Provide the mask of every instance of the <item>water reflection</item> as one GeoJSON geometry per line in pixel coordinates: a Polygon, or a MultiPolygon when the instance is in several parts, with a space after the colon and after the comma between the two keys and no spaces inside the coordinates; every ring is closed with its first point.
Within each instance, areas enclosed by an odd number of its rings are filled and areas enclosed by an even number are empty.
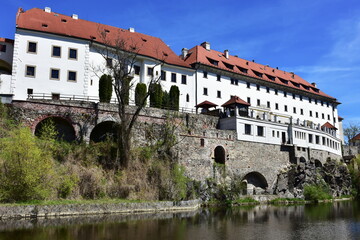
{"type": "Polygon", "coordinates": [[[113,215],[78,217],[24,220],[4,220],[0,222],[0,239],[83,239],[89,240],[96,239],[206,239],[214,240],[223,239],[291,239],[301,240],[306,239],[360,239],[360,205],[356,202],[339,202],[328,204],[291,206],[286,207],[272,206],[239,207],[228,209],[204,209],[193,212],[125,215],[113,215]]]}

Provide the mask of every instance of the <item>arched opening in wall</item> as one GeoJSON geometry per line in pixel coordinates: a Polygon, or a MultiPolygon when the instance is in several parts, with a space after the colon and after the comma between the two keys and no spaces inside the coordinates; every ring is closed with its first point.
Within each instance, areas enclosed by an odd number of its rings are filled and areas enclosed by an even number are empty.
{"type": "Polygon", "coordinates": [[[111,121],[106,121],[100,123],[95,126],[90,135],[90,141],[97,143],[97,142],[110,141],[108,140],[116,142],[117,140],[118,123],[111,121]]]}
{"type": "Polygon", "coordinates": [[[268,186],[267,180],[266,179],[263,175],[258,172],[251,172],[247,174],[246,174],[244,178],[243,177],[243,182],[245,179],[247,183],[247,187],[246,192],[248,195],[263,194],[268,186]]]}
{"type": "Polygon", "coordinates": [[[315,161],[315,167],[318,168],[322,168],[322,164],[317,158],[315,161]]]}
{"type": "Polygon", "coordinates": [[[225,149],[221,146],[217,146],[214,151],[215,162],[221,164],[225,164],[225,149]]]}
{"type": "Polygon", "coordinates": [[[300,157],[299,161],[303,163],[307,162],[305,161],[307,160],[303,157],[300,157]]]}
{"type": "Polygon", "coordinates": [[[36,126],[35,131],[35,135],[39,137],[44,134],[48,134],[47,132],[49,125],[53,124],[56,132],[56,139],[62,141],[73,142],[76,138],[75,131],[72,125],[65,119],[61,117],[48,117],[39,122],[36,126]]]}

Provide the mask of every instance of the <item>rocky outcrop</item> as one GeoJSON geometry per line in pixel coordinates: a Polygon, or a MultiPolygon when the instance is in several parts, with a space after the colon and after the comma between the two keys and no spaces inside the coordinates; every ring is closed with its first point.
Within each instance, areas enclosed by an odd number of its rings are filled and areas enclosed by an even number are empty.
{"type": "Polygon", "coordinates": [[[274,194],[277,194],[283,197],[290,197],[303,198],[303,189],[306,184],[313,184],[317,185],[326,184],[334,197],[338,197],[344,195],[350,195],[351,191],[351,177],[346,164],[335,160],[328,159],[324,165],[317,163],[317,165],[313,159],[307,162],[302,162],[288,166],[281,171],[278,175],[277,181],[274,188],[274,194]]]}

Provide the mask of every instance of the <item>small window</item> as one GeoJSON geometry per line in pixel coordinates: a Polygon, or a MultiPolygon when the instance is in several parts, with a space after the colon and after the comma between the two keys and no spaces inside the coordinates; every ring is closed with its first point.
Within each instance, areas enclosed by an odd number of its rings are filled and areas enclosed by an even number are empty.
{"type": "Polygon", "coordinates": [[[208,89],[207,88],[203,88],[203,95],[208,95],[208,89]]]}
{"type": "Polygon", "coordinates": [[[248,82],[246,82],[247,86],[247,88],[250,88],[250,83],[248,82]]]}
{"type": "Polygon", "coordinates": [[[320,144],[320,137],[317,135],[315,135],[315,140],[316,144],[320,144]]]}
{"type": "Polygon", "coordinates": [[[53,46],[52,49],[52,57],[61,57],[61,47],[57,46],[53,46]]]}
{"type": "Polygon", "coordinates": [[[266,92],[269,93],[270,92],[270,88],[268,87],[266,87],[266,92]]]}
{"type": "Polygon", "coordinates": [[[107,59],[106,57],[106,67],[111,67],[109,68],[113,67],[113,59],[108,57],[107,59]]]}
{"type": "Polygon", "coordinates": [[[186,102],[189,102],[190,100],[189,94],[187,94],[186,97],[186,102]]]}
{"type": "Polygon", "coordinates": [[[6,45],[4,44],[0,44],[0,52],[6,52],[6,45]]]}
{"type": "Polygon", "coordinates": [[[330,122],[330,115],[328,113],[327,118],[330,122]]]}
{"type": "Polygon", "coordinates": [[[257,91],[260,91],[260,85],[257,84],[256,87],[257,91]]]}
{"type": "Polygon", "coordinates": [[[325,115],[326,114],[322,113],[322,119],[325,119],[325,115]]]}
{"type": "Polygon", "coordinates": [[[302,95],[299,95],[300,101],[304,100],[303,99],[302,95]]]}
{"type": "Polygon", "coordinates": [[[50,69],[50,79],[55,80],[59,80],[60,78],[60,70],[58,69],[50,69]]]}
{"type": "Polygon", "coordinates": [[[60,94],[58,93],[52,93],[52,100],[60,100],[60,94]]]}
{"type": "Polygon", "coordinates": [[[235,79],[231,78],[230,81],[231,79],[231,84],[236,85],[238,85],[238,79],[235,79]]]}
{"type": "Polygon", "coordinates": [[[283,93],[285,98],[286,96],[287,98],[287,92],[285,90],[283,93]]]}
{"type": "Polygon", "coordinates": [[[287,112],[288,110],[287,105],[284,105],[284,111],[287,112]]]}
{"type": "Polygon", "coordinates": [[[275,95],[278,95],[278,90],[276,89],[274,89],[275,93],[275,95]]]}
{"type": "Polygon", "coordinates": [[[160,79],[164,81],[166,81],[166,71],[162,70],[161,71],[161,75],[160,79]]]}
{"type": "Polygon", "coordinates": [[[152,76],[153,76],[153,68],[151,67],[147,67],[147,75],[152,76]]]}
{"type": "Polygon", "coordinates": [[[181,82],[183,84],[187,84],[187,76],[186,75],[182,75],[181,82]]]}
{"type": "Polygon", "coordinates": [[[259,72],[255,71],[253,71],[256,76],[262,78],[263,76],[263,74],[259,72]]]}
{"type": "Polygon", "coordinates": [[[251,103],[251,98],[249,97],[247,97],[247,101],[250,105],[251,103]]]}
{"type": "Polygon", "coordinates": [[[329,107],[329,102],[326,102],[327,107],[329,107]]]}
{"type": "Polygon", "coordinates": [[[77,60],[77,49],[69,48],[69,57],[68,58],[70,59],[77,60]]]}
{"type": "Polygon", "coordinates": [[[316,112],[316,118],[318,118],[318,112],[316,112]]]}
{"type": "Polygon", "coordinates": [[[278,103],[275,103],[275,109],[278,110],[279,110],[279,107],[278,103]]]}
{"type": "Polygon", "coordinates": [[[217,81],[221,81],[221,75],[218,74],[217,77],[217,81]]]}
{"type": "Polygon", "coordinates": [[[312,103],[312,100],[309,96],[309,103],[312,103]]]}
{"type": "Polygon", "coordinates": [[[297,114],[296,113],[296,107],[293,107],[293,113],[297,114]]]}
{"type": "Polygon", "coordinates": [[[28,66],[27,64],[26,69],[26,71],[25,76],[28,77],[35,77],[36,71],[36,67],[34,66],[28,66]]]}
{"type": "Polygon", "coordinates": [[[321,100],[321,106],[325,105],[324,104],[323,100],[322,102],[321,100]]]}
{"type": "Polygon", "coordinates": [[[296,97],[296,95],[294,94],[292,94],[293,99],[297,98],[296,97]]]}
{"type": "Polygon", "coordinates": [[[270,101],[267,101],[267,108],[270,108],[270,101]]]}
{"type": "Polygon", "coordinates": [[[260,99],[257,99],[257,106],[260,106],[260,99]]]}
{"type": "Polygon", "coordinates": [[[37,53],[37,43],[35,42],[28,42],[28,51],[26,52],[31,53],[37,53]]]}
{"type": "Polygon", "coordinates": [[[77,78],[77,72],[75,71],[68,71],[68,81],[76,82],[77,78]]]}
{"type": "Polygon", "coordinates": [[[251,125],[249,124],[245,124],[244,127],[244,133],[247,135],[251,135],[251,125]]]}
{"type": "Polygon", "coordinates": [[[300,109],[300,114],[303,115],[303,109],[300,109]]]}
{"type": "Polygon", "coordinates": [[[309,114],[309,116],[312,117],[312,111],[310,109],[309,114]]]}
{"type": "Polygon", "coordinates": [[[217,91],[217,98],[221,98],[221,91],[217,91]]]}
{"type": "Polygon", "coordinates": [[[175,82],[176,84],[176,73],[171,73],[171,82],[175,82]]]}
{"type": "Polygon", "coordinates": [[[133,66],[135,75],[140,75],[140,68],[141,70],[140,66],[135,65],[133,66]]]}
{"type": "Polygon", "coordinates": [[[200,146],[203,147],[205,146],[205,141],[202,137],[202,139],[200,139],[200,146]]]}
{"type": "Polygon", "coordinates": [[[205,70],[203,73],[203,78],[207,78],[208,76],[207,77],[208,74],[205,70]]]}
{"type": "Polygon", "coordinates": [[[27,94],[30,95],[34,94],[33,93],[33,89],[29,89],[28,87],[27,92],[27,94]]]}
{"type": "Polygon", "coordinates": [[[264,136],[264,127],[262,126],[257,126],[257,136],[264,136]]]}
{"type": "Polygon", "coordinates": [[[309,143],[313,143],[313,135],[312,134],[308,134],[308,137],[309,143]]]}
{"type": "Polygon", "coordinates": [[[317,106],[318,102],[317,99],[315,99],[315,103],[317,106]]]}

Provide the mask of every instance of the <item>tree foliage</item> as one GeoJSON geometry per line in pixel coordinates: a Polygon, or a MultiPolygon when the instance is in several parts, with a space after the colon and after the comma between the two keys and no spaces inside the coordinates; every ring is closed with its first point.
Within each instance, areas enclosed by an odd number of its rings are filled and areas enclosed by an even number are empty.
{"type": "Polygon", "coordinates": [[[146,84],[142,83],[138,83],[136,86],[135,91],[135,102],[136,106],[140,106],[142,104],[146,105],[146,99],[144,102],[144,100],[146,97],[147,93],[147,89],[146,84]]]}
{"type": "Polygon", "coordinates": [[[153,107],[158,108],[162,108],[163,106],[163,94],[164,94],[160,83],[154,83],[149,86],[150,96],[150,106],[153,107]]]}
{"type": "Polygon", "coordinates": [[[172,85],[170,89],[169,96],[169,102],[170,106],[169,106],[171,110],[179,110],[179,100],[180,92],[178,87],[174,85],[172,85]]]}
{"type": "Polygon", "coordinates": [[[350,144],[350,140],[356,136],[356,135],[360,133],[360,124],[358,123],[350,123],[347,128],[346,126],[343,131],[346,143],[347,144],[349,145],[350,144]]]}
{"type": "Polygon", "coordinates": [[[99,96],[100,102],[109,103],[111,99],[112,93],[112,77],[109,75],[105,74],[101,76],[99,82],[99,96]]]}

